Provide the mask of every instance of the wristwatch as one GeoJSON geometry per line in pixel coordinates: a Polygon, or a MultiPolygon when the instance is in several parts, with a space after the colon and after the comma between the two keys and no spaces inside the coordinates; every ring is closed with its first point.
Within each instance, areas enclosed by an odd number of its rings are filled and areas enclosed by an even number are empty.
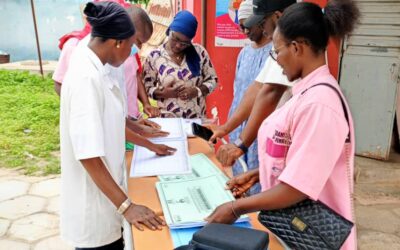
{"type": "Polygon", "coordinates": [[[249,148],[245,146],[243,142],[240,138],[237,138],[234,142],[233,144],[237,147],[241,149],[244,152],[242,153],[247,153],[248,149],[249,148]]]}
{"type": "Polygon", "coordinates": [[[130,199],[129,198],[125,200],[120,206],[117,211],[119,214],[123,215],[132,203],[130,199]]]}

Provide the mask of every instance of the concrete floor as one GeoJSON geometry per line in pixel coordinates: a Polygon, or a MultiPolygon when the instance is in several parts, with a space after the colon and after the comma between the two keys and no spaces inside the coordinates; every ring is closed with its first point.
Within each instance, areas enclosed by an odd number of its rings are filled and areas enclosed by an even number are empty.
{"type": "Polygon", "coordinates": [[[379,161],[361,157],[356,157],[356,167],[359,171],[355,187],[355,209],[357,221],[356,221],[358,232],[358,241],[359,249],[400,249],[400,155],[396,153],[392,153],[388,162],[379,161]]]}

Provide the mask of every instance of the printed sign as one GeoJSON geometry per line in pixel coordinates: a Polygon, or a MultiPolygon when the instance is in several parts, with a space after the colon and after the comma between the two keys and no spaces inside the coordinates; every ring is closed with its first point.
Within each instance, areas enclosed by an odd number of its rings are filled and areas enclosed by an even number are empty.
{"type": "Polygon", "coordinates": [[[216,29],[215,46],[226,47],[242,47],[250,42],[247,38],[239,29],[238,11],[239,7],[243,0],[216,0],[216,29]]]}

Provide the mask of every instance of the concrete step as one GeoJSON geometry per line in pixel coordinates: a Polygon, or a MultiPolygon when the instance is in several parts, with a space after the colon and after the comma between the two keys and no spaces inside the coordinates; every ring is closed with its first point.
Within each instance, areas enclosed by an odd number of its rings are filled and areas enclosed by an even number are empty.
{"type": "Polygon", "coordinates": [[[400,179],[400,159],[396,159],[398,158],[394,156],[388,161],[382,161],[361,157],[356,157],[355,161],[355,165],[356,173],[358,172],[357,177],[357,184],[366,183],[375,183],[379,184],[380,183],[384,184],[393,183],[398,183],[400,179]]]}

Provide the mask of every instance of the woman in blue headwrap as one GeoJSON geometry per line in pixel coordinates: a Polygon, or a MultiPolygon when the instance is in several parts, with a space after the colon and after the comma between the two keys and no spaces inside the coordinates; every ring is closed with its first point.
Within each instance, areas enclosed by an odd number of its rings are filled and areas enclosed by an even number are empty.
{"type": "Polygon", "coordinates": [[[205,104],[205,97],[213,91],[217,84],[217,79],[216,74],[210,59],[204,47],[198,44],[192,44],[192,40],[196,33],[197,27],[197,20],[189,11],[179,11],[167,31],[168,40],[158,48],[152,51],[147,58],[143,69],[145,87],[148,95],[156,100],[160,109],[162,117],[201,118],[205,116],[206,109],[205,104]]]}

